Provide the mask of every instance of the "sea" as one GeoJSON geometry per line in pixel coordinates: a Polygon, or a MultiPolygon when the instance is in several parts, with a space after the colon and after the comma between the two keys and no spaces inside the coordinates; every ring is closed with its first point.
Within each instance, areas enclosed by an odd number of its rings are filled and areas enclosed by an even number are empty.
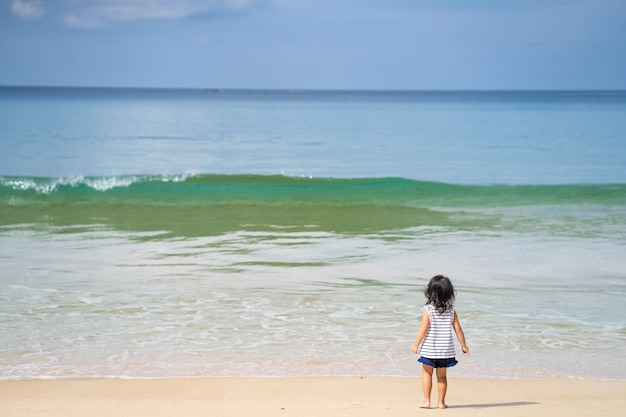
{"type": "Polygon", "coordinates": [[[626,91],[352,91],[0,87],[0,380],[110,378],[341,376],[419,377],[422,368],[410,350],[420,325],[426,283],[433,275],[448,275],[456,287],[455,306],[471,352],[464,356],[457,345],[458,365],[448,371],[452,378],[521,379],[626,379],[626,91]]]}

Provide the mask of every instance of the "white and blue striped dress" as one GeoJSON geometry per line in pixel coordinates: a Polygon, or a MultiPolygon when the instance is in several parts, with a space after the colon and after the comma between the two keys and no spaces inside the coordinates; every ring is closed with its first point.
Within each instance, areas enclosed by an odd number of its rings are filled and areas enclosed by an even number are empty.
{"type": "Polygon", "coordinates": [[[431,359],[446,359],[455,357],[455,350],[452,331],[453,331],[454,309],[451,307],[442,313],[438,312],[435,306],[429,304],[424,307],[429,315],[430,325],[420,349],[420,356],[431,359]]]}

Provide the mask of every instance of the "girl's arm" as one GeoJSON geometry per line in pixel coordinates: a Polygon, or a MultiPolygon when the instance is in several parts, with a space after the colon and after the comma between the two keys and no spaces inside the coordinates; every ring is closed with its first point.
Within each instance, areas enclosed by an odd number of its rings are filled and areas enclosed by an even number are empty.
{"type": "Polygon", "coordinates": [[[419,347],[423,340],[429,327],[430,323],[428,314],[425,308],[423,314],[421,325],[414,343],[411,349],[414,354],[418,354],[419,347]]]}
{"type": "Polygon", "coordinates": [[[464,354],[468,354],[469,350],[466,344],[464,333],[461,326],[456,311],[454,314],[453,325],[453,327],[456,333],[458,339],[461,345],[462,350],[464,354]]]}

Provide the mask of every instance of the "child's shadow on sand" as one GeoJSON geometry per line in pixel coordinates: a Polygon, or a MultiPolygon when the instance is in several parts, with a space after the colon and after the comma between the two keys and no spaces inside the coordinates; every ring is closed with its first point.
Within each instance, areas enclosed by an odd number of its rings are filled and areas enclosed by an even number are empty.
{"type": "Polygon", "coordinates": [[[505,407],[509,407],[527,405],[533,405],[540,404],[537,402],[505,402],[503,403],[498,403],[478,404],[456,405],[449,406],[449,408],[484,408],[505,407]]]}

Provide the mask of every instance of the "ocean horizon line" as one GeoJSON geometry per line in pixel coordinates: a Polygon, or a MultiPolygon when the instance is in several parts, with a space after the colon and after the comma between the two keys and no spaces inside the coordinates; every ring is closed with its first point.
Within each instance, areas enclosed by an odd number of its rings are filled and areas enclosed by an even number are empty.
{"type": "Polygon", "coordinates": [[[529,88],[525,89],[513,88],[408,88],[346,88],[272,87],[221,87],[211,86],[199,87],[151,86],[128,86],[114,85],[108,86],[86,85],[41,85],[1,84],[0,89],[77,89],[100,90],[136,90],[191,91],[214,92],[243,92],[247,91],[258,92],[282,92],[295,93],[302,92],[309,93],[313,92],[328,93],[338,92],[343,93],[356,93],[360,92],[367,93],[608,93],[626,93],[626,88],[529,88]]]}

